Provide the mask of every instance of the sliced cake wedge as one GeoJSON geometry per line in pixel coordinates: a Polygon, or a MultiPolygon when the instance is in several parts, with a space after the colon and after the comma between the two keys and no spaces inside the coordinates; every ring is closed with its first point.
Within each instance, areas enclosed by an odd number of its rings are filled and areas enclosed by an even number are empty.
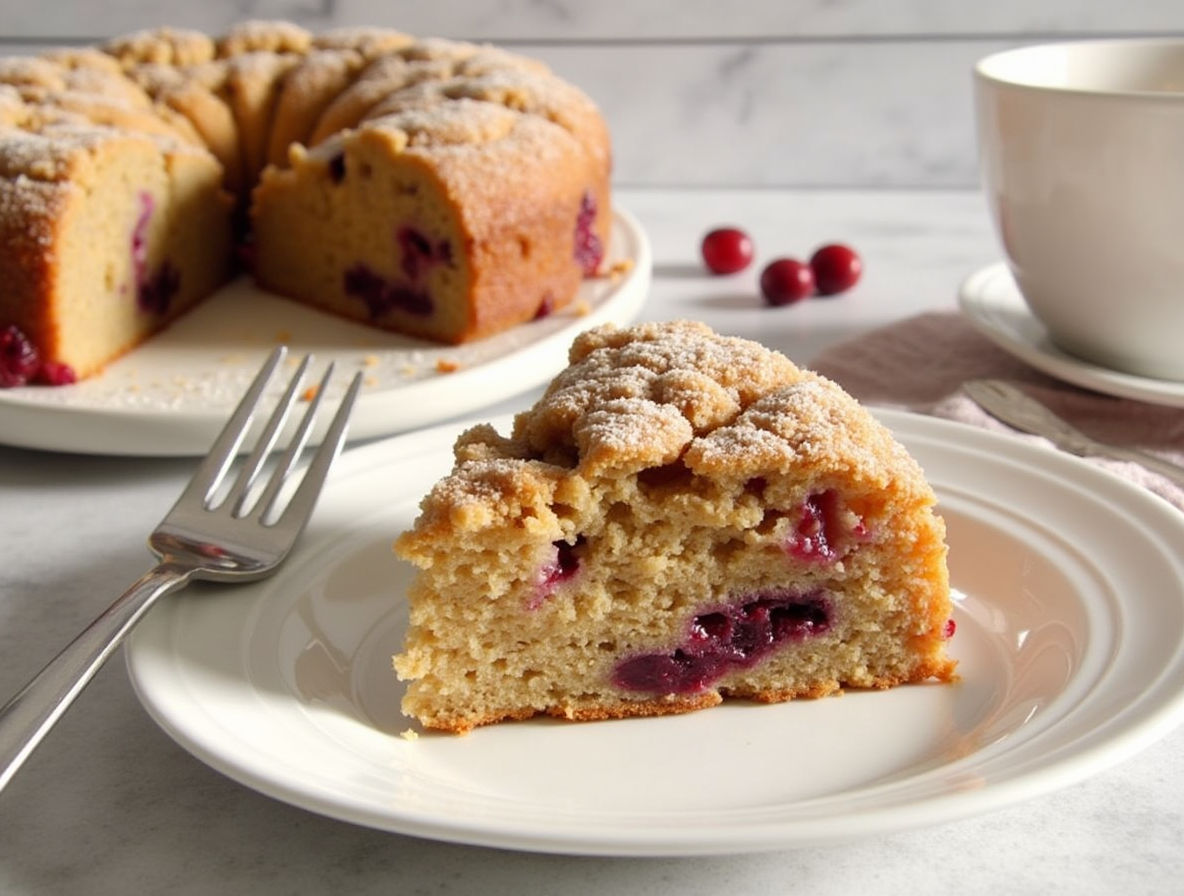
{"type": "Polygon", "coordinates": [[[954,677],[955,663],[945,651],[952,628],[944,526],[921,468],[883,425],[839,387],[756,342],[719,335],[699,323],[677,322],[591,330],[576,338],[568,366],[505,436],[485,424],[468,430],[456,443],[454,468],[425,496],[417,522],[396,541],[397,555],[419,567],[410,591],[410,629],[394,670],[409,683],[402,710],[426,727],[461,733],[482,724],[546,714],[572,719],[598,719],[682,712],[712,706],[729,697],[768,702],[954,677]]]}

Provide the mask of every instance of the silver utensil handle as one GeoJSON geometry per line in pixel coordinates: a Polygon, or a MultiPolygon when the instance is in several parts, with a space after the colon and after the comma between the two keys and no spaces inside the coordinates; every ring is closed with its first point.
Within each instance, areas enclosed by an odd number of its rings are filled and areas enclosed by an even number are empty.
{"type": "Polygon", "coordinates": [[[0,710],[0,791],[4,788],[22,764],[119,645],[128,633],[157,599],[185,584],[194,570],[164,561],[143,576],[80,634],[0,710]]]}
{"type": "Polygon", "coordinates": [[[1184,489],[1184,467],[1143,451],[1099,443],[1096,450],[1097,455],[1135,463],[1166,478],[1184,489]]]}

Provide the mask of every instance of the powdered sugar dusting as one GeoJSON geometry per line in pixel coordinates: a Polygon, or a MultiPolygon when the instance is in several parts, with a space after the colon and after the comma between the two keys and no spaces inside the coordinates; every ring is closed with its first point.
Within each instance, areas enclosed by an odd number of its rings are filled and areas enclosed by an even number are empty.
{"type": "Polygon", "coordinates": [[[190,65],[207,62],[214,57],[214,42],[209,36],[196,30],[165,28],[144,29],[110,40],[102,49],[128,67],[143,63],[153,63],[163,65],[190,65]]]}
{"type": "Polygon", "coordinates": [[[230,30],[216,42],[217,52],[222,58],[258,52],[281,53],[302,53],[312,44],[312,34],[302,27],[290,22],[266,20],[248,20],[232,26],[230,30]]]}
{"type": "Polygon", "coordinates": [[[633,470],[669,462],[695,437],[730,423],[744,408],[777,387],[798,382],[806,375],[784,356],[752,341],[718,335],[702,324],[686,321],[663,324],[646,324],[626,330],[598,329],[580,335],[570,351],[571,366],[556,377],[536,407],[516,418],[514,435],[541,455],[578,448],[582,463],[598,467],[625,465],[633,470]]]}
{"type": "Polygon", "coordinates": [[[778,474],[797,468],[839,469],[856,458],[863,473],[886,482],[895,477],[920,479],[919,470],[881,424],[835,383],[799,368],[778,352],[752,341],[719,335],[696,321],[645,324],[626,329],[602,326],[577,337],[570,352],[571,365],[556,377],[536,405],[515,419],[512,453],[557,462],[573,457],[583,475],[622,475],[681,461],[690,471],[718,479],[743,480],[778,474]]]}

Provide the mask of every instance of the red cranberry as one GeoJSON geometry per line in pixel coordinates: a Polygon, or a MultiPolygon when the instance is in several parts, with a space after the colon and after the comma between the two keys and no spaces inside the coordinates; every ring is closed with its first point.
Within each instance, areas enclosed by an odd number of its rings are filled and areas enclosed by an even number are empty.
{"type": "Polygon", "coordinates": [[[40,358],[37,349],[23,332],[13,324],[0,329],[0,388],[11,388],[24,385],[34,377],[40,365],[40,358]]]}
{"type": "Polygon", "coordinates": [[[179,290],[181,283],[181,274],[171,261],[165,259],[155,274],[140,281],[137,290],[137,302],[140,309],[151,314],[164,315],[168,313],[173,298],[179,290]]]}
{"type": "Polygon", "coordinates": [[[562,540],[554,542],[553,545],[556,549],[555,561],[547,566],[544,576],[544,584],[548,587],[553,587],[573,577],[579,569],[579,556],[576,550],[584,544],[584,536],[579,536],[574,544],[562,540]]]}
{"type": "Polygon", "coordinates": [[[604,258],[605,250],[602,242],[594,229],[598,213],[596,198],[586,191],[582,198],[576,221],[574,257],[584,276],[589,278],[596,275],[604,258]]]}
{"type": "Polygon", "coordinates": [[[358,263],[343,273],[343,288],[346,294],[361,299],[366,305],[371,319],[377,320],[394,309],[399,309],[413,315],[426,316],[434,312],[434,302],[429,292],[397,283],[388,282],[380,275],[362,263],[358,263]]]}
{"type": "Polygon", "coordinates": [[[539,305],[536,310],[534,319],[539,320],[549,316],[554,312],[556,304],[554,294],[548,289],[543,295],[539,305]]]}
{"type": "Polygon", "coordinates": [[[136,283],[143,283],[147,278],[147,244],[148,228],[154,212],[155,201],[152,195],[142,191],[139,195],[140,211],[134,226],[131,237],[131,257],[136,283]]]}
{"type": "Polygon", "coordinates": [[[754,247],[751,238],[744,232],[736,228],[727,227],[714,229],[705,235],[701,244],[701,253],[705,264],[713,274],[729,274],[738,272],[748,267],[754,257],[754,247]]]}
{"type": "Polygon", "coordinates": [[[74,369],[69,365],[53,361],[45,361],[40,366],[35,377],[35,383],[51,386],[60,386],[74,383],[77,379],[74,369]]]}
{"type": "Polygon", "coordinates": [[[859,255],[848,246],[841,244],[829,244],[819,248],[811,257],[810,264],[813,271],[818,293],[822,295],[834,295],[850,289],[859,281],[862,271],[862,261],[859,255]]]}
{"type": "Polygon", "coordinates": [[[839,556],[843,532],[840,517],[841,507],[838,494],[832,489],[819,493],[811,494],[801,507],[801,515],[796,531],[792,534],[786,547],[791,555],[800,561],[825,563],[834,561],[839,556]]]}
{"type": "Polygon", "coordinates": [[[788,305],[812,296],[815,290],[815,279],[813,270],[810,266],[796,259],[782,258],[769,263],[764,269],[760,278],[760,289],[767,303],[776,306],[788,305]]]}
{"type": "Polygon", "coordinates": [[[554,558],[541,566],[537,573],[536,581],[537,587],[527,604],[528,609],[537,609],[552,595],[561,584],[571,579],[578,573],[580,565],[579,551],[586,541],[581,534],[573,544],[560,540],[552,543],[555,550],[554,558]]]}
{"type": "Polygon", "coordinates": [[[802,594],[789,591],[776,590],[747,596],[743,602],[709,610],[694,617],[684,640],[668,653],[641,654],[623,659],[614,668],[613,679],[618,688],[659,693],[691,693],[702,690],[733,669],[750,668],[771,652],[788,643],[799,642],[827,631],[831,626],[832,612],[829,600],[822,592],[802,594]]]}

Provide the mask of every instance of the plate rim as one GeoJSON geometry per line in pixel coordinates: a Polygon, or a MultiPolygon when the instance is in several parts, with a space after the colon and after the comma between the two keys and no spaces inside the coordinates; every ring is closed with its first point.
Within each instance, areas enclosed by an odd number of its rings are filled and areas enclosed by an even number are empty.
{"type": "MultiPolygon", "coordinates": [[[[1165,695],[1159,691],[1144,691],[1133,709],[1136,724],[1118,727],[1080,753],[979,790],[861,809],[857,813],[812,820],[812,831],[806,836],[792,820],[765,822],[759,841],[723,836],[718,828],[709,833],[686,829],[673,834],[660,828],[627,841],[606,834],[594,842],[574,840],[555,830],[547,836],[503,829],[495,831],[477,821],[416,816],[413,812],[394,817],[353,801],[332,805],[293,788],[292,782],[259,781],[226,756],[212,754],[202,745],[194,745],[151,691],[151,683],[137,667],[144,628],[132,633],[125,655],[128,672],[137,696],[156,723],[198,759],[246,786],[319,814],[391,832],[457,843],[551,853],[616,856],[661,856],[746,853],[811,845],[825,845],[873,834],[894,832],[956,820],[996,809],[1078,782],[1126,759],[1178,727],[1184,714],[1184,687],[1165,695]]],[[[930,436],[941,449],[960,450],[957,442],[967,440],[987,452],[1004,450],[1060,477],[1064,486],[1084,484],[1133,503],[1140,512],[1184,534],[1184,516],[1159,498],[1109,472],[1073,457],[1005,435],[956,422],[898,410],[874,409],[877,416],[906,439],[930,436]]],[[[360,448],[368,456],[389,450],[391,441],[400,440],[403,452],[410,453],[460,431],[456,424],[444,424],[360,448]]],[[[1178,644],[1172,662],[1157,674],[1172,672],[1184,683],[1184,644],[1178,644]]],[[[950,771],[944,765],[920,776],[909,776],[901,786],[916,786],[919,778],[950,771]]],[[[158,606],[149,617],[161,620],[168,611],[158,606]]],[[[1090,738],[1107,725],[1092,724],[1090,738]]],[[[1184,559],[1172,557],[1176,566],[1184,571],[1184,559]]],[[[751,836],[751,824],[742,831],[751,836]]]]}
{"type": "Polygon", "coordinates": [[[1046,330],[1024,303],[1006,262],[999,261],[982,267],[965,278],[958,288],[958,304],[978,332],[1010,354],[1040,371],[1061,381],[1117,397],[1135,399],[1171,407],[1184,407],[1184,382],[1156,379],[1110,369],[1068,354],[1051,342],[1046,330]]]}
{"type": "MultiPolygon", "coordinates": [[[[350,442],[395,435],[457,419],[542,386],[567,363],[567,350],[577,333],[604,323],[626,324],[637,317],[648,298],[653,270],[652,246],[643,225],[628,208],[616,202],[612,209],[613,241],[620,243],[625,256],[607,261],[626,261],[628,270],[609,271],[596,279],[605,282],[606,294],[585,311],[577,311],[574,302],[561,327],[503,353],[463,369],[375,391],[361,390],[347,436],[350,442]],[[441,398],[451,398],[444,413],[441,398]]],[[[0,390],[0,446],[104,456],[193,457],[205,453],[232,409],[234,402],[216,408],[102,407],[47,401],[30,387],[0,390]]],[[[424,350],[447,349],[451,347],[424,342],[424,350]]],[[[260,344],[260,362],[273,344],[260,344]]],[[[134,361],[138,348],[118,360],[134,361]]],[[[488,338],[511,337],[516,329],[488,338]]],[[[324,351],[320,360],[332,360],[333,354],[324,351]]],[[[184,316],[172,327],[184,325],[184,316]]],[[[316,430],[312,442],[321,437],[316,430]]]]}

